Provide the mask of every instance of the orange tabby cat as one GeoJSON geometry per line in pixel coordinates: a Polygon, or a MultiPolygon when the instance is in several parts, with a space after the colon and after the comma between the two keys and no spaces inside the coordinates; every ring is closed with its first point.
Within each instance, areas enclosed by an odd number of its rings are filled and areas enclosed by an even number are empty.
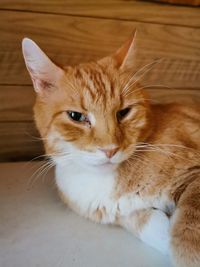
{"type": "Polygon", "coordinates": [[[200,266],[200,161],[198,152],[200,145],[200,115],[198,107],[193,107],[175,104],[161,105],[151,105],[136,79],[137,74],[131,75],[131,62],[134,62],[134,37],[113,55],[95,62],[88,63],[73,67],[62,68],[55,65],[40,49],[31,39],[23,39],[23,54],[37,94],[37,98],[34,110],[37,127],[44,141],[46,152],[55,164],[56,183],[62,198],[72,209],[81,215],[100,223],[117,224],[127,229],[140,239],[163,252],[171,255],[175,266],[190,267],[200,266]]]}

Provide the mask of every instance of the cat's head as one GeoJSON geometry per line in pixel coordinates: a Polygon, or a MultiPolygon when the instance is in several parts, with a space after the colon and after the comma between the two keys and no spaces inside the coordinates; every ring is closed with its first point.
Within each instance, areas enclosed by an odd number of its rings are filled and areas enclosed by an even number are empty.
{"type": "Polygon", "coordinates": [[[26,65],[32,79],[37,96],[36,103],[34,109],[36,125],[44,141],[46,152],[53,157],[55,161],[61,162],[64,164],[72,160],[81,165],[89,167],[100,166],[116,166],[131,156],[135,148],[136,143],[144,141],[149,132],[149,105],[144,93],[136,81],[134,74],[131,70],[131,62],[134,61],[134,36],[113,55],[94,62],[83,64],[73,67],[66,67],[62,68],[53,63],[35,43],[29,39],[23,39],[23,54],[25,59],[26,65]]]}

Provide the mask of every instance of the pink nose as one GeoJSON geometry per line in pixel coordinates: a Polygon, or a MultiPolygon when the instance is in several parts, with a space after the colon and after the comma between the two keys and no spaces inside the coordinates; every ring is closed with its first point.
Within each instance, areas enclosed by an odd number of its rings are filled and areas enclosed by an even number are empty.
{"type": "Polygon", "coordinates": [[[111,158],[115,155],[119,148],[116,148],[112,149],[100,149],[101,151],[105,153],[108,158],[111,158]]]}

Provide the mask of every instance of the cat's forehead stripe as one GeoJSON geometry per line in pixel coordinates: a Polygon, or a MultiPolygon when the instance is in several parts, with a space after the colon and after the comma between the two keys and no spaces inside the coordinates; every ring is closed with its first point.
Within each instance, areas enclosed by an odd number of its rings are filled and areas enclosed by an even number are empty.
{"type": "Polygon", "coordinates": [[[108,79],[102,72],[99,68],[97,72],[97,70],[90,69],[86,71],[85,74],[86,83],[89,85],[91,90],[96,92],[100,90],[102,95],[103,91],[104,93],[106,88],[105,80],[108,79]]]}
{"type": "Polygon", "coordinates": [[[95,68],[92,68],[92,66],[89,66],[82,68],[76,70],[76,74],[75,76],[77,80],[79,80],[84,89],[88,90],[93,100],[97,98],[97,97],[106,98],[108,93],[109,94],[113,96],[113,86],[111,86],[111,82],[109,77],[108,76],[100,66],[96,65],[95,64],[95,68]]]}

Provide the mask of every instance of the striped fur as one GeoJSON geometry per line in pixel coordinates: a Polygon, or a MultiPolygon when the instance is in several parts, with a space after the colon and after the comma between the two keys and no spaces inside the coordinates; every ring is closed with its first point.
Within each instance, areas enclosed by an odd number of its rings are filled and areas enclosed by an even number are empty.
{"type": "Polygon", "coordinates": [[[199,155],[200,141],[200,118],[199,107],[174,104],[162,105],[153,105],[149,103],[148,96],[139,83],[141,78],[155,63],[150,64],[135,72],[131,66],[134,61],[134,38],[132,38],[114,54],[98,61],[82,64],[78,66],[61,68],[51,62],[35,43],[26,39],[23,43],[23,51],[26,64],[31,76],[37,94],[37,98],[34,110],[36,124],[44,141],[46,152],[52,159],[56,167],[56,181],[62,198],[74,211],[94,221],[102,223],[118,224],[127,229],[148,244],[172,256],[172,260],[177,267],[194,267],[200,266],[200,159],[199,155]],[[65,111],[75,111],[85,114],[88,119],[82,123],[72,121],[65,111]],[[130,107],[129,113],[121,121],[117,116],[119,111],[130,107]],[[106,157],[114,150],[111,157],[106,157]]]}

